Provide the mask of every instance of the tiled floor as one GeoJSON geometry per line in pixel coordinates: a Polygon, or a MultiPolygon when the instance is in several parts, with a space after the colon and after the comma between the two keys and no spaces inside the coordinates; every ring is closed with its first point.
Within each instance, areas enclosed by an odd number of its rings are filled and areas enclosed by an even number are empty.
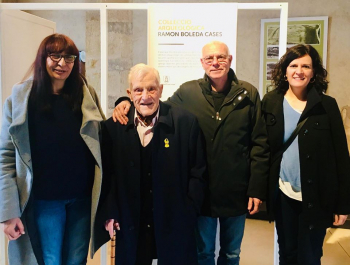
{"type": "MultiPolygon", "coordinates": [[[[244,238],[242,244],[241,265],[273,265],[273,259],[274,251],[273,253],[274,235],[274,225],[269,223],[266,221],[252,220],[248,219],[246,225],[244,238]]],[[[327,265],[350,265],[350,230],[346,229],[328,229],[324,244],[323,250],[324,254],[322,260],[322,264],[327,265]]]]}
{"type": "Polygon", "coordinates": [[[327,265],[350,265],[350,229],[339,229],[341,228],[336,229],[330,228],[332,229],[328,229],[327,235],[325,240],[324,249],[324,255],[322,259],[322,262],[327,265]]]}
{"type": "MultiPolygon", "coordinates": [[[[274,265],[274,225],[266,221],[247,219],[245,233],[242,245],[241,260],[240,265],[274,265]]],[[[322,265],[350,265],[350,230],[346,229],[328,229],[324,245],[324,255],[322,259],[322,265]]],[[[100,257],[97,253],[93,261],[89,261],[87,265],[100,265],[100,257]]],[[[158,264],[154,260],[153,265],[158,264]]],[[[219,244],[217,240],[217,246],[219,244]]],[[[183,263],[178,265],[184,265],[183,263]]]]}
{"type": "Polygon", "coordinates": [[[263,221],[257,220],[247,219],[246,224],[245,232],[242,244],[241,259],[240,265],[256,265],[254,264],[263,265],[273,265],[274,255],[274,224],[267,221],[263,221]]]}

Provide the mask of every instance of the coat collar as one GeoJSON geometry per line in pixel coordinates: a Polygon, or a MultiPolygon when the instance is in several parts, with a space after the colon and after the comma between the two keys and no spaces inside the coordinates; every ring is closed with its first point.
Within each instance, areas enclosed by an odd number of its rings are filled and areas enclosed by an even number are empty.
{"type": "Polygon", "coordinates": [[[311,87],[308,92],[307,97],[307,103],[305,108],[300,118],[300,120],[299,122],[303,120],[310,115],[311,110],[319,103],[322,101],[321,96],[316,90],[314,87],[311,87]]]}
{"type": "MultiPolygon", "coordinates": [[[[28,105],[29,97],[32,85],[32,79],[28,79],[22,83],[15,86],[11,95],[12,104],[11,108],[13,121],[9,127],[9,132],[12,137],[14,142],[19,149],[22,158],[31,169],[30,148],[29,141],[22,139],[28,139],[29,132],[28,123],[28,105]]],[[[102,119],[101,114],[87,86],[84,83],[83,92],[84,97],[82,103],[81,110],[82,108],[83,119],[80,132],[86,142],[91,140],[91,144],[87,146],[91,147],[98,143],[98,129],[96,127],[102,119]],[[97,123],[91,122],[89,121],[97,121],[97,123]]],[[[100,147],[96,146],[95,150],[91,150],[100,166],[101,164],[99,153],[100,147]]]]}
{"type": "MultiPolygon", "coordinates": [[[[206,74],[205,73],[203,79],[200,79],[199,84],[201,87],[204,93],[210,95],[212,90],[210,80],[208,75],[206,74]]],[[[231,89],[236,86],[239,82],[236,75],[235,74],[231,67],[228,73],[228,82],[231,83],[231,89]]],[[[231,90],[230,92],[232,92],[231,90]]]]}
{"type": "Polygon", "coordinates": [[[173,119],[172,115],[171,108],[170,106],[160,101],[160,110],[159,119],[159,123],[162,123],[169,127],[173,127],[173,119]]]}
{"type": "MultiPolygon", "coordinates": [[[[322,101],[321,96],[316,90],[314,87],[311,87],[308,92],[307,97],[307,103],[305,108],[301,115],[300,120],[299,122],[306,118],[310,113],[311,111],[315,106],[316,105],[322,101]]],[[[265,112],[276,114],[280,114],[283,113],[283,103],[284,95],[282,92],[275,90],[271,91],[270,93],[273,94],[274,101],[278,104],[268,104],[265,106],[265,112]]]]}
{"type": "Polygon", "coordinates": [[[284,93],[281,93],[283,92],[276,90],[274,90],[268,93],[273,97],[273,102],[275,102],[275,104],[267,104],[264,106],[264,111],[268,113],[272,113],[275,115],[279,113],[282,113],[283,115],[283,109],[282,104],[284,97],[284,93]]]}
{"type": "Polygon", "coordinates": [[[12,107],[12,118],[13,118],[11,126],[9,127],[9,131],[10,133],[14,131],[16,127],[23,125],[26,122],[27,118],[27,112],[29,97],[33,81],[32,79],[29,79],[18,85],[15,85],[19,87],[14,88],[12,94],[11,93],[12,107]]]}
{"type": "Polygon", "coordinates": [[[27,109],[29,98],[30,93],[32,85],[32,81],[31,79],[17,85],[13,88],[12,93],[10,97],[12,102],[11,109],[12,113],[11,114],[12,122],[8,129],[11,136],[14,144],[18,149],[22,160],[32,172],[30,144],[28,138],[29,133],[28,124],[27,113],[27,109]]]}
{"type": "Polygon", "coordinates": [[[82,125],[82,129],[88,122],[93,121],[101,122],[103,119],[101,115],[100,111],[97,105],[86,84],[84,82],[83,89],[83,99],[81,107],[82,112],[83,116],[82,125]]]}
{"type": "MultiPolygon", "coordinates": [[[[228,81],[231,85],[230,89],[224,100],[223,105],[234,100],[238,95],[241,95],[240,99],[236,102],[235,102],[234,106],[235,106],[242,101],[247,95],[248,97],[248,91],[247,91],[241,86],[237,77],[232,69],[230,69],[228,75],[228,81]]],[[[199,79],[199,84],[202,90],[202,92],[207,101],[213,106],[214,106],[214,102],[212,96],[211,97],[212,90],[210,81],[208,76],[205,74],[203,79],[199,79]]]]}
{"type": "MultiPolygon", "coordinates": [[[[14,118],[10,127],[9,130],[13,130],[12,127],[16,127],[22,125],[26,122],[27,118],[27,114],[29,97],[33,81],[32,79],[28,79],[22,84],[22,88],[15,92],[14,91],[13,97],[11,94],[12,101],[13,113],[12,117],[14,118]]],[[[90,121],[94,121],[101,122],[103,119],[95,101],[94,100],[88,88],[84,82],[83,89],[83,99],[81,108],[83,116],[82,124],[82,128],[90,121]]]]}

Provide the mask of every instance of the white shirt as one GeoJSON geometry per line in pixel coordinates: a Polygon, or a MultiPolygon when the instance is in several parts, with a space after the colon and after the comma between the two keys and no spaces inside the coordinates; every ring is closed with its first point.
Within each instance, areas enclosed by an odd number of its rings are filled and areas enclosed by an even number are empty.
{"type": "Polygon", "coordinates": [[[153,128],[157,121],[158,121],[159,115],[159,109],[158,107],[157,113],[153,119],[152,120],[151,124],[147,126],[138,116],[136,108],[135,110],[134,119],[135,125],[137,129],[141,144],[144,147],[148,145],[152,139],[153,135],[153,128]]]}

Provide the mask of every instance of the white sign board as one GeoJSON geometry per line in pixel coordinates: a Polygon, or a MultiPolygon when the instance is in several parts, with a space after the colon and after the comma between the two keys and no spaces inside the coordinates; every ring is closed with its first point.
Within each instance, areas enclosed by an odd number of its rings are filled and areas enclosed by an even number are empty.
{"type": "MultiPolygon", "coordinates": [[[[164,86],[162,98],[164,100],[171,96],[176,89],[184,82],[203,77],[204,73],[200,61],[202,47],[207,43],[214,40],[225,42],[228,46],[231,54],[236,55],[237,3],[209,3],[191,4],[187,3],[185,4],[152,4],[149,9],[148,17],[149,35],[149,46],[148,63],[157,69],[160,74],[161,82],[164,86]]],[[[231,68],[236,68],[233,64],[231,68]]]]}

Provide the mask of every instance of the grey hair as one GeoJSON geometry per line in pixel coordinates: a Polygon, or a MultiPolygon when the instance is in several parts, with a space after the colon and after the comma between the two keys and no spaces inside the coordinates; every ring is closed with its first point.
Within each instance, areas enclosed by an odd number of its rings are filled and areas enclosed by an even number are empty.
{"type": "Polygon", "coordinates": [[[159,73],[154,67],[141,63],[138,63],[140,64],[137,64],[131,68],[128,77],[129,87],[132,88],[132,80],[135,78],[141,78],[148,74],[149,73],[153,73],[158,83],[159,86],[160,82],[160,78],[159,73]]]}

